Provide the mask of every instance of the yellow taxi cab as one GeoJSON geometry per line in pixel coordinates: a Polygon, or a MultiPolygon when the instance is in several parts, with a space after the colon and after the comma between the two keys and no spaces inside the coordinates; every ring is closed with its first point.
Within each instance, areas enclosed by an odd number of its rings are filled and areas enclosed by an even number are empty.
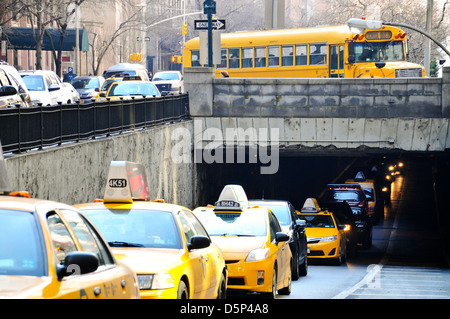
{"type": "Polygon", "coordinates": [[[101,93],[106,94],[109,88],[114,82],[118,82],[123,81],[124,77],[125,76],[116,76],[114,77],[110,77],[106,79],[100,89],[95,98],[95,100],[101,102],[97,99],[99,98],[101,93]]]}
{"type": "Polygon", "coordinates": [[[25,192],[10,193],[5,176],[4,161],[0,159],[0,227],[0,298],[16,299],[41,298],[90,299],[139,298],[138,280],[135,273],[127,266],[116,260],[102,236],[86,217],[73,207],[59,202],[28,198],[25,192]]]}
{"type": "Polygon", "coordinates": [[[106,239],[117,259],[130,266],[137,274],[141,298],[187,299],[210,298],[226,298],[227,270],[222,252],[211,240],[206,230],[190,210],[182,206],[165,203],[160,200],[150,201],[144,165],[125,161],[112,161],[110,167],[103,200],[92,203],[76,205],[96,226],[106,239]]]}
{"type": "Polygon", "coordinates": [[[151,97],[160,97],[161,94],[155,84],[149,81],[135,80],[125,80],[118,82],[113,82],[108,89],[106,93],[99,93],[99,97],[97,99],[98,102],[107,101],[107,100],[114,101],[124,99],[124,100],[136,98],[151,97]]]}
{"type": "Polygon", "coordinates": [[[214,206],[198,207],[193,211],[207,229],[213,241],[222,249],[229,274],[227,288],[237,290],[264,293],[275,299],[277,291],[281,295],[289,295],[291,291],[291,277],[292,255],[288,244],[289,236],[282,232],[280,224],[274,213],[270,209],[257,207],[249,208],[248,199],[241,185],[226,185],[222,191],[219,199],[214,206]]]}
{"type": "Polygon", "coordinates": [[[306,232],[309,250],[308,258],[319,259],[330,259],[339,265],[346,261],[346,254],[347,254],[345,225],[341,225],[333,214],[327,211],[321,210],[315,198],[307,198],[300,213],[298,212],[299,218],[306,221],[306,232]]]}

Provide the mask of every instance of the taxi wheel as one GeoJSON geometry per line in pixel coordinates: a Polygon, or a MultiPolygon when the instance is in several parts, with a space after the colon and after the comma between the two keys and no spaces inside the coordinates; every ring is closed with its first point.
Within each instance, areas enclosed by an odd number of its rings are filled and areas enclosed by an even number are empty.
{"type": "Polygon", "coordinates": [[[268,293],[265,294],[265,296],[269,299],[274,299],[276,298],[277,288],[277,274],[276,265],[273,270],[272,283],[272,291],[268,293]]]}
{"type": "MultiPolygon", "coordinates": [[[[291,273],[291,269],[289,269],[288,274],[288,285],[285,287],[279,290],[278,293],[281,295],[290,295],[291,291],[292,278],[291,273]]],[[[292,267],[292,263],[291,261],[291,265],[292,267]]]]}
{"type": "Polygon", "coordinates": [[[226,299],[226,286],[224,274],[222,274],[221,277],[220,283],[218,288],[218,292],[217,299],[226,299]]]}
{"type": "Polygon", "coordinates": [[[178,289],[177,298],[178,299],[189,299],[189,295],[187,287],[184,281],[180,281],[178,289]]]}

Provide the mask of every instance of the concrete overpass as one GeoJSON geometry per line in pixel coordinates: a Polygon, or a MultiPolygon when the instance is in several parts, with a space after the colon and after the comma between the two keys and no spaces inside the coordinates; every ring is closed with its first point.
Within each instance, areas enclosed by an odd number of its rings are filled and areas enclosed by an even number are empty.
{"type": "Polygon", "coordinates": [[[185,89],[189,92],[191,116],[194,120],[194,146],[198,150],[249,145],[259,145],[263,143],[277,147],[281,150],[299,152],[306,151],[311,152],[323,150],[357,151],[362,148],[369,150],[420,152],[442,152],[450,148],[450,68],[443,68],[443,78],[362,79],[269,79],[215,78],[212,68],[193,67],[185,69],[185,89]]]}

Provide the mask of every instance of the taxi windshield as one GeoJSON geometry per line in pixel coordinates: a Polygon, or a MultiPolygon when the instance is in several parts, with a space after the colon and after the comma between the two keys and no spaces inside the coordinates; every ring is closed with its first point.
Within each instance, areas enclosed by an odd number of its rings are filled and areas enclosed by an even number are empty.
{"type": "Polygon", "coordinates": [[[254,213],[236,212],[218,212],[206,211],[196,215],[200,220],[207,230],[210,236],[267,236],[266,215],[262,213],[252,214],[254,213]]]}
{"type": "Polygon", "coordinates": [[[155,95],[159,95],[157,90],[154,84],[148,83],[141,81],[138,82],[140,83],[134,82],[123,81],[118,83],[113,84],[109,91],[108,96],[117,96],[140,95],[149,95],[147,96],[155,95]]]}
{"type": "Polygon", "coordinates": [[[276,216],[282,226],[289,225],[291,224],[289,208],[285,205],[261,205],[261,204],[258,206],[269,208],[276,216]]]}
{"type": "Polygon", "coordinates": [[[312,214],[310,215],[306,214],[303,214],[299,215],[299,218],[306,221],[306,227],[309,228],[335,228],[335,226],[332,217],[329,215],[320,215],[312,214]]]}
{"type": "Polygon", "coordinates": [[[360,192],[356,190],[346,189],[344,190],[335,190],[328,192],[326,198],[327,200],[348,201],[359,201],[363,200],[360,192]]]}
{"type": "Polygon", "coordinates": [[[102,234],[111,247],[134,247],[157,248],[182,249],[182,244],[179,230],[171,212],[154,210],[132,209],[116,209],[110,210],[105,208],[96,210],[83,210],[83,212],[94,224],[102,234]]]}
{"type": "Polygon", "coordinates": [[[6,210],[1,208],[0,213],[0,275],[38,276],[46,276],[45,256],[40,229],[32,213],[24,211],[6,210]]]}

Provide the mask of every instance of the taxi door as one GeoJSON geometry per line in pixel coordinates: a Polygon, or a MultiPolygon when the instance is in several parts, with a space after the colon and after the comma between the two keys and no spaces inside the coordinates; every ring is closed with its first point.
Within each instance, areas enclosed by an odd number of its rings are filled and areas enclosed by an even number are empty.
{"type": "MultiPolygon", "coordinates": [[[[216,259],[213,254],[213,246],[211,245],[205,248],[192,250],[188,252],[193,271],[193,283],[191,283],[194,287],[193,291],[194,295],[189,298],[212,298],[215,289],[212,289],[218,285],[218,281],[215,275],[216,263],[216,259]]],[[[179,213],[180,220],[185,236],[187,244],[189,243],[192,237],[196,235],[200,235],[209,237],[207,232],[193,214],[187,210],[181,210],[179,213]]]]}
{"type": "Polygon", "coordinates": [[[96,254],[99,260],[99,266],[97,270],[91,273],[85,274],[81,274],[77,265],[66,265],[67,271],[70,275],[64,277],[59,280],[59,284],[52,285],[52,288],[45,292],[47,297],[56,298],[104,299],[125,298],[139,298],[139,292],[137,288],[137,280],[135,280],[135,275],[129,268],[122,264],[117,264],[113,258],[106,244],[91,225],[77,212],[69,209],[59,209],[61,210],[50,211],[47,215],[47,222],[55,258],[57,264],[63,264],[67,254],[73,251],[83,251],[92,252],[96,254]]]}
{"type": "Polygon", "coordinates": [[[279,284],[286,280],[288,275],[289,275],[288,271],[290,271],[289,266],[290,248],[287,242],[278,242],[278,243],[274,240],[272,238],[275,238],[277,232],[281,232],[282,230],[280,225],[277,219],[273,213],[269,211],[269,222],[271,235],[271,241],[271,245],[275,245],[277,250],[278,271],[277,278],[277,287],[280,288],[279,284]]]}

